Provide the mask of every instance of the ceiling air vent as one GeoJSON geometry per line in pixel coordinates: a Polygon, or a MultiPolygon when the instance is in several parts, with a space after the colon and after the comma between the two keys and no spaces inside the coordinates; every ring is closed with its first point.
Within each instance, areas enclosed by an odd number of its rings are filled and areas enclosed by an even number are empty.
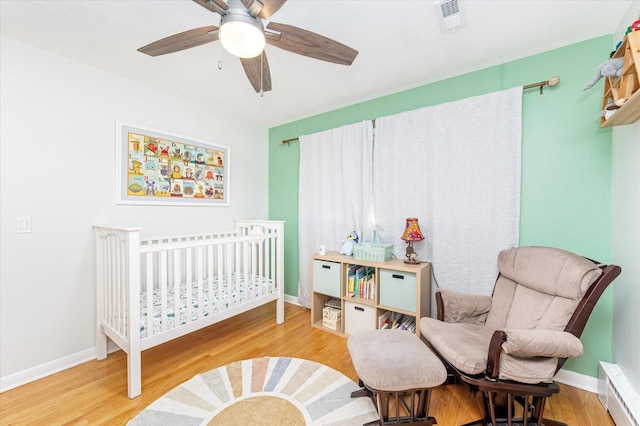
{"type": "Polygon", "coordinates": [[[466,26],[466,17],[464,13],[464,2],[460,0],[440,0],[433,3],[436,10],[436,13],[441,30],[443,34],[451,33],[458,29],[466,26]]]}

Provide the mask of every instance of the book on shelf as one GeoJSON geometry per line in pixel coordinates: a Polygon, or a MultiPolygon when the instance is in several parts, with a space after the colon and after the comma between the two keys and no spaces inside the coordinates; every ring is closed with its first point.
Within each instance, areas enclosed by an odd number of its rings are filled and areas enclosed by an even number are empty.
{"type": "Polygon", "coordinates": [[[385,311],[385,312],[381,314],[378,318],[378,329],[385,329],[390,328],[390,322],[391,312],[389,311],[385,311]]]}
{"type": "Polygon", "coordinates": [[[390,328],[396,329],[399,328],[403,315],[400,313],[396,312],[392,312],[392,313],[390,317],[390,328]]]}
{"type": "Polygon", "coordinates": [[[406,330],[410,331],[415,334],[416,330],[416,323],[415,317],[408,315],[404,315],[397,312],[386,311],[378,316],[378,329],[395,329],[406,330]]]}
{"type": "Polygon", "coordinates": [[[357,265],[351,265],[348,267],[347,280],[347,296],[362,299],[375,299],[375,267],[368,267],[357,265]]]}
{"type": "Polygon", "coordinates": [[[415,322],[415,318],[410,316],[404,316],[403,320],[402,320],[399,328],[402,330],[407,330],[412,332],[415,333],[416,327],[415,322]]]}

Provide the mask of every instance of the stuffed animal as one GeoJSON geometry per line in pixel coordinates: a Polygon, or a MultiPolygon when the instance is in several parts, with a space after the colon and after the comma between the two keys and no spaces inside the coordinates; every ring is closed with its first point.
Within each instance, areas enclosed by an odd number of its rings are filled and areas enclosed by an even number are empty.
{"type": "Polygon", "coordinates": [[[359,237],[355,230],[349,234],[342,242],[343,242],[343,244],[340,250],[341,255],[342,254],[349,255],[349,256],[353,254],[353,245],[359,242],[359,237]]]}
{"type": "Polygon", "coordinates": [[[609,119],[616,111],[618,109],[628,100],[625,98],[621,98],[616,101],[611,97],[607,99],[607,103],[602,111],[601,110],[600,116],[606,118],[604,119],[609,119]]]}
{"type": "Polygon", "coordinates": [[[583,91],[589,89],[599,81],[602,77],[611,76],[615,76],[619,77],[621,76],[624,59],[624,57],[620,57],[618,58],[612,58],[607,61],[603,63],[598,67],[595,75],[593,79],[588,83],[584,86],[583,91]]]}

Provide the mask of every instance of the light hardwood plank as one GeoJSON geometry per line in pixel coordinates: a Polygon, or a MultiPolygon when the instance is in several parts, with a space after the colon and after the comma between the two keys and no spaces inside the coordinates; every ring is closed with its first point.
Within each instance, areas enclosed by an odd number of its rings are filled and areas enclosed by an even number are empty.
{"type": "MultiPolygon", "coordinates": [[[[322,363],[341,372],[357,382],[357,377],[348,352],[345,338],[310,327],[310,311],[290,304],[286,304],[286,322],[280,325],[275,324],[275,302],[270,304],[146,351],[142,354],[143,394],[134,400],[127,399],[126,358],[122,350],[112,354],[104,361],[92,361],[0,394],[0,425],[123,425],[152,402],[171,389],[194,376],[235,361],[266,356],[286,356],[306,359],[322,363]]],[[[572,426],[614,426],[613,422],[599,402],[597,395],[560,384],[561,392],[549,400],[544,417],[567,422],[572,426]]],[[[440,426],[454,426],[475,420],[480,416],[475,400],[463,385],[446,385],[432,391],[431,415],[435,416],[440,426]]]]}

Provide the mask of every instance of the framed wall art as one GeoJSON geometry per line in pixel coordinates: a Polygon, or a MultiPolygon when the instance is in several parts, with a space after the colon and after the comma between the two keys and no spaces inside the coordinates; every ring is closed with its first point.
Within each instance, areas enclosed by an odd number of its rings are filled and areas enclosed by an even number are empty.
{"type": "Polygon", "coordinates": [[[116,125],[117,191],[116,204],[171,205],[214,206],[229,206],[230,148],[223,146],[118,121],[116,125]]]}

